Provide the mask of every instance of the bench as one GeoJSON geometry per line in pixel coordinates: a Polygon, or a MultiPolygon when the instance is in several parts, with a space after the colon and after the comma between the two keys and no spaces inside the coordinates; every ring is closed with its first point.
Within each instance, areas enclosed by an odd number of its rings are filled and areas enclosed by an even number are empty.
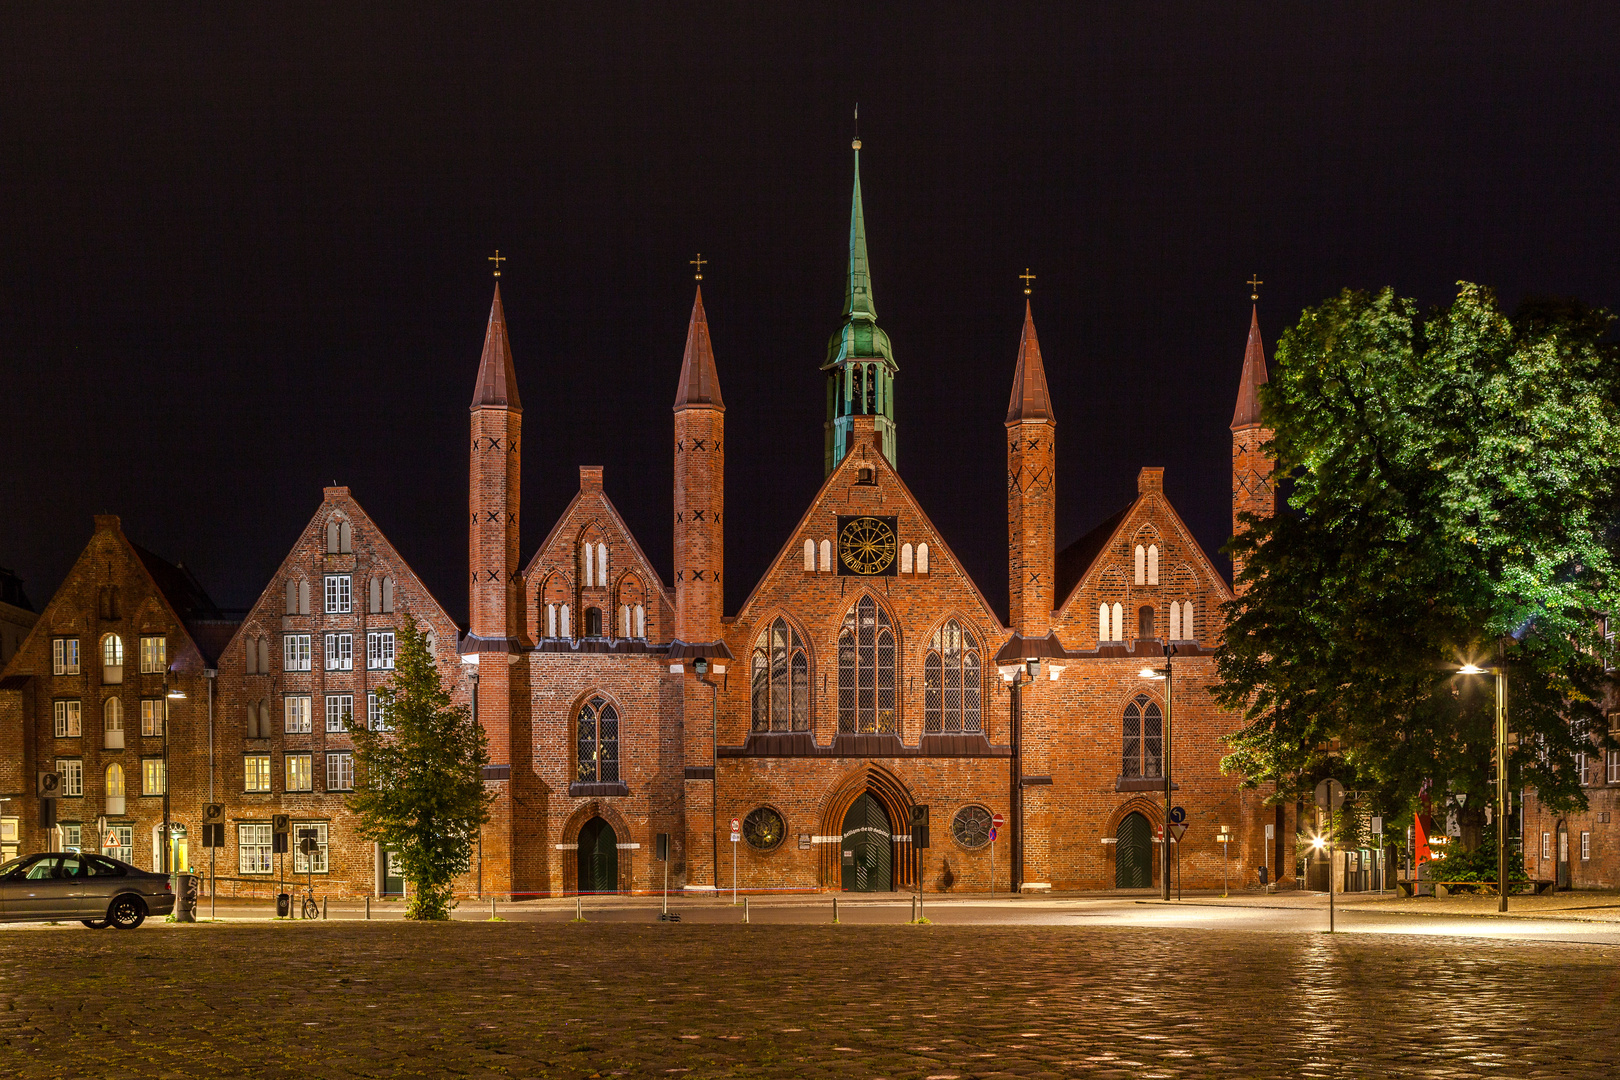
{"type": "MultiPolygon", "coordinates": [[[[1415,895],[1417,888],[1425,885],[1432,886],[1436,897],[1447,897],[1454,891],[1463,890],[1470,891],[1487,887],[1493,890],[1497,887],[1495,881],[1439,881],[1424,879],[1398,879],[1396,883],[1397,893],[1401,898],[1409,898],[1415,895]]],[[[1555,882],[1549,879],[1534,879],[1525,883],[1530,886],[1534,894],[1539,895],[1554,890],[1555,882]]]]}

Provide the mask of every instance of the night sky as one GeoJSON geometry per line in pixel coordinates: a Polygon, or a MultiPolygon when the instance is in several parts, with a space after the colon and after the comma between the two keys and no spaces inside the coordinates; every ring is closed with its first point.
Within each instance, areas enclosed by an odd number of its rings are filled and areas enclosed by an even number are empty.
{"type": "Polygon", "coordinates": [[[1129,501],[1140,465],[1165,465],[1167,492],[1219,567],[1229,524],[1229,425],[1249,318],[1248,276],[1259,273],[1266,348],[1301,309],[1346,287],[1392,286],[1429,304],[1447,301],[1458,278],[1494,285],[1510,306],[1535,293],[1620,305],[1620,69],[1615,5],[925,4],[899,17],[874,4],[786,5],[266,5],[8,4],[0,16],[0,564],[17,570],[41,609],[89,536],[93,512],[117,512],[135,541],[191,567],[223,607],[253,603],[331,482],[345,483],[456,618],[465,618],[467,413],[490,300],[489,254],[507,255],[502,284],[524,408],[523,558],[526,562],[576,488],[579,463],[605,465],[607,490],[667,582],[671,564],[671,406],[693,291],[688,259],[706,257],[705,297],[727,410],[727,612],[736,611],[822,481],[825,342],[839,323],[849,212],[851,111],[857,101],[876,310],[896,349],[900,472],[998,611],[1006,608],[1004,417],[1023,308],[1018,273],[1028,267],[1058,425],[1061,546],[1129,501]]]}

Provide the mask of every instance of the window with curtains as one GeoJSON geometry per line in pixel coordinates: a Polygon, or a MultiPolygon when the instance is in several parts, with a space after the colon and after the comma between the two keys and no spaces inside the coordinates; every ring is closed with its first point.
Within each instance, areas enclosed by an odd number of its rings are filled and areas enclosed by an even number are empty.
{"type": "Polygon", "coordinates": [[[925,659],[924,729],[926,733],[975,733],[981,730],[980,707],[982,686],[980,661],[976,639],[954,620],[949,620],[935,631],[925,659]]]}
{"type": "Polygon", "coordinates": [[[772,732],[808,731],[809,676],[807,651],[796,629],[779,616],[757,636],[752,658],[752,732],[772,732]]]}
{"type": "Polygon", "coordinates": [[[869,596],[863,596],[846,615],[838,639],[839,732],[896,734],[896,647],[891,621],[886,611],[869,596]]]}
{"type": "Polygon", "coordinates": [[[1124,709],[1123,728],[1122,779],[1154,779],[1162,777],[1163,729],[1162,714],[1158,705],[1145,695],[1138,695],[1124,709]]]}
{"type": "Polygon", "coordinates": [[[593,697],[580,707],[576,728],[577,759],[575,780],[584,783],[613,782],[620,781],[618,728],[619,718],[614,705],[600,697],[593,697]]]}

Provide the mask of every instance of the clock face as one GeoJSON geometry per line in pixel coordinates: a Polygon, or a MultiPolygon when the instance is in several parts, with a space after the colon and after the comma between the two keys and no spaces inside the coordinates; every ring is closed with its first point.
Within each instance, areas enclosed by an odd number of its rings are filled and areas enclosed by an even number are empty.
{"type": "Polygon", "coordinates": [[[843,576],[891,576],[896,573],[897,561],[896,518],[871,516],[838,516],[838,540],[839,574],[843,576]]]}

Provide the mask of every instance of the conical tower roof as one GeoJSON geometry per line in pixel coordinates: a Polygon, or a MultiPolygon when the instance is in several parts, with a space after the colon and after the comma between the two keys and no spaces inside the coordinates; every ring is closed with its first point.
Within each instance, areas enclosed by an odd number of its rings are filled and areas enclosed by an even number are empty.
{"type": "Polygon", "coordinates": [[[829,341],[826,369],[842,361],[856,359],[883,359],[894,367],[889,339],[884,331],[876,325],[876,314],[869,265],[859,167],[860,140],[854,142],[854,181],[850,224],[848,266],[846,278],[846,298],[843,310],[843,324],[829,341]]]}
{"type": "Polygon", "coordinates": [[[699,285],[692,309],[674,408],[698,405],[723,406],[706,315],[699,285]]]}
{"type": "Polygon", "coordinates": [[[514,367],[499,286],[497,281],[471,409],[500,406],[516,411],[521,410],[514,367]]]}
{"type": "Polygon", "coordinates": [[[1041,351],[1033,322],[1031,305],[1026,298],[1026,316],[1023,326],[1006,422],[1010,424],[1026,420],[1054,420],[1041,351]]]}
{"type": "Polygon", "coordinates": [[[1267,367],[1256,308],[1252,312],[1251,322],[1236,405],[1231,426],[1232,430],[1259,425],[1261,421],[1261,408],[1258,389],[1268,381],[1267,367]]]}

